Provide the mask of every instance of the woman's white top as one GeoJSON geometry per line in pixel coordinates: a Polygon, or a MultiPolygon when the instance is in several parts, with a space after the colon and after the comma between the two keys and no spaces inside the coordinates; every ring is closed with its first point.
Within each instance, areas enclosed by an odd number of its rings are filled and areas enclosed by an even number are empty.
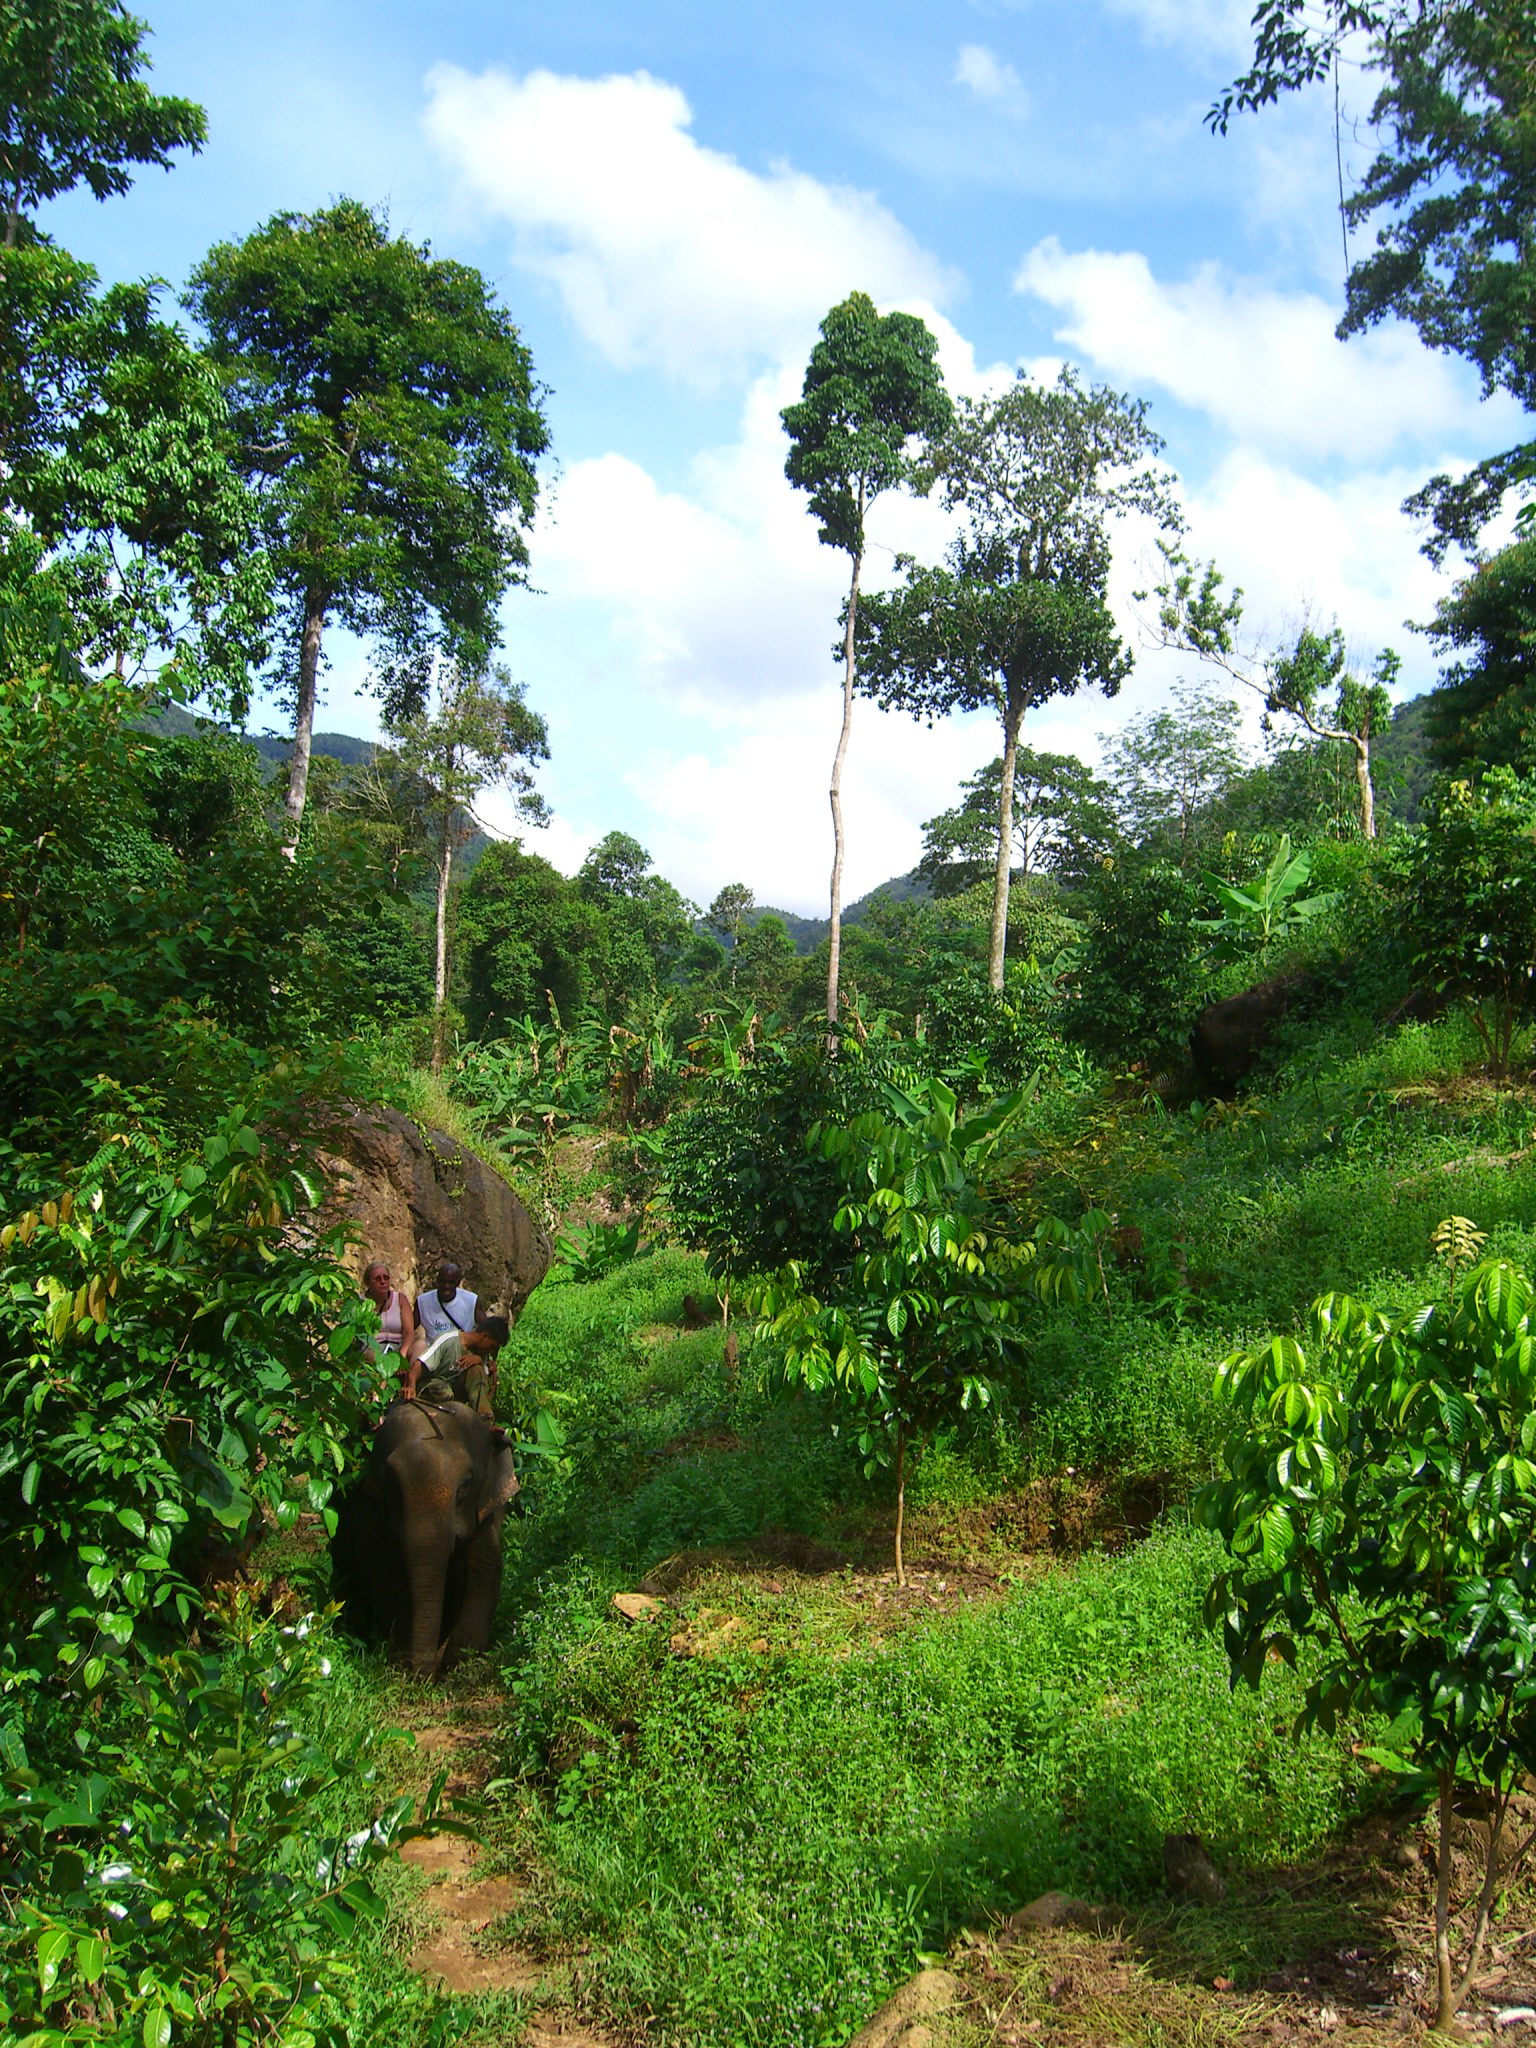
{"type": "Polygon", "coordinates": [[[388,1301],[380,1313],[380,1330],[375,1342],[378,1349],[393,1352],[401,1351],[407,1334],[405,1298],[399,1289],[391,1291],[388,1301]]]}

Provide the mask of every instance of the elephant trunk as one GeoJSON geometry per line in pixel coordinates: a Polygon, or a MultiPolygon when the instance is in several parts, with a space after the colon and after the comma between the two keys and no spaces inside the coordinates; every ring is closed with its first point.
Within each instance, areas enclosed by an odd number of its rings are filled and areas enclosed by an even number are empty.
{"type": "Polygon", "coordinates": [[[401,1531],[401,1547],[406,1580],[408,1627],[405,1646],[410,1667],[419,1674],[430,1676],[436,1671],[442,1642],[445,1589],[453,1543],[453,1532],[448,1514],[439,1506],[429,1513],[408,1517],[401,1531]]]}

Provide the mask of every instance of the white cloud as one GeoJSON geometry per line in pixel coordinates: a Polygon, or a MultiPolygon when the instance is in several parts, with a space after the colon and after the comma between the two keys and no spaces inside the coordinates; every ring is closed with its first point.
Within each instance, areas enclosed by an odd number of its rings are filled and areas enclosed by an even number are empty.
{"type": "MultiPolygon", "coordinates": [[[[746,395],[738,438],[695,456],[687,489],[667,491],[639,464],[618,452],[575,463],[566,472],[531,544],[540,582],[559,606],[599,611],[614,658],[672,709],[689,713],[725,704],[766,706],[782,695],[835,677],[832,647],[849,570],[846,556],[820,544],[804,496],[784,478],[785,442],[778,413],[799,390],[799,369],[787,366],[758,377],[746,395]]],[[[953,525],[937,504],[893,491],[876,501],[869,514],[865,585],[875,589],[890,577],[896,551],[937,557],[953,525]]],[[[947,322],[934,321],[950,388],[977,392],[1012,374],[1003,366],[978,369],[971,349],[947,322]]]]}
{"type": "Polygon", "coordinates": [[[1028,96],[1014,67],[1002,60],[985,44],[965,44],[958,52],[953,82],[966,88],[978,98],[1015,118],[1021,118],[1029,112],[1028,96]]]}
{"type": "Polygon", "coordinates": [[[1312,293],[1281,292],[1204,263],[1180,283],[1161,282],[1140,252],[1067,252],[1051,237],[1024,257],[1014,288],[1043,300],[1064,317],[1057,336],[1108,373],[1137,386],[1157,384],[1183,404],[1206,414],[1248,444],[1303,457],[1376,461],[1403,440],[1434,441],[1466,433],[1481,441],[1497,429],[1496,406],[1481,407],[1470,375],[1447,359],[1430,353],[1407,328],[1393,326],[1341,343],[1333,333],[1339,310],[1312,293]]]}
{"type": "Polygon", "coordinates": [[[1427,685],[1432,665],[1423,639],[1406,631],[1405,620],[1426,620],[1451,579],[1433,568],[1418,550],[1419,533],[1399,512],[1401,501],[1423,477],[1418,467],[1355,475],[1325,487],[1253,451],[1239,449],[1221,462],[1208,482],[1191,496],[1190,515],[1195,549],[1219,558],[1231,581],[1244,588],[1246,623],[1272,645],[1304,620],[1340,623],[1353,645],[1369,655],[1390,643],[1404,655],[1418,688],[1427,685]]]}
{"type": "MultiPolygon", "coordinates": [[[[833,848],[827,790],[841,712],[836,679],[830,675],[824,689],[794,695],[775,706],[773,720],[716,732],[708,746],[653,748],[631,773],[631,790],[654,810],[648,846],[662,869],[697,900],[707,901],[726,880],[744,879],[760,898],[803,913],[825,914],[833,848]]],[[[956,721],[930,732],[909,719],[886,715],[862,699],[857,705],[842,789],[846,833],[845,904],[914,865],[921,854],[921,821],[953,803],[960,781],[998,750],[989,721],[956,721]]]]}
{"type": "MultiPolygon", "coordinates": [[[[732,878],[790,909],[817,911],[824,901],[831,853],[826,790],[840,713],[840,665],[833,656],[848,559],[819,543],[803,496],[785,481],[779,409],[799,385],[796,368],[763,374],[747,393],[737,437],[696,457],[685,486],[668,489],[632,457],[614,452],[570,465],[532,540],[542,598],[510,600],[507,621],[517,669],[551,724],[552,761],[541,779],[564,837],[527,843],[569,871],[599,834],[617,825],[635,834],[678,887],[704,902],[732,878]]],[[[860,700],[846,775],[849,900],[916,862],[922,820],[952,802],[960,780],[997,751],[989,720],[953,722],[933,733],[860,700]]],[[[872,508],[866,588],[888,580],[898,548],[932,559],[942,550],[950,523],[937,505],[891,492],[872,508]]],[[[1006,371],[978,369],[968,344],[941,322],[940,350],[961,387],[977,390],[1006,371]]]]}
{"type": "Polygon", "coordinates": [[[1241,59],[1253,49],[1252,0],[1107,0],[1108,12],[1138,22],[1149,42],[1186,48],[1202,55],[1213,53],[1241,59]]]}
{"type": "Polygon", "coordinates": [[[521,77],[495,70],[476,75],[445,65],[428,75],[427,134],[485,212],[511,226],[515,261],[552,284],[582,336],[618,366],[652,365],[706,383],[743,375],[762,363],[802,357],[820,316],[851,290],[863,289],[880,301],[945,298],[954,280],[872,194],[825,183],[780,163],[760,173],[694,139],[689,102],[677,88],[644,72],[587,79],[538,70],[521,77]]]}

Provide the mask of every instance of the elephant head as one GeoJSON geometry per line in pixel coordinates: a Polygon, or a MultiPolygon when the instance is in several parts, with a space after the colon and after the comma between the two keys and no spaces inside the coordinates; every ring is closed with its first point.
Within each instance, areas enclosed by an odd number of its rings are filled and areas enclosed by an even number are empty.
{"type": "Polygon", "coordinates": [[[367,1471],[342,1504],[333,1552],[339,1589],[354,1608],[360,1608],[386,1627],[414,1670],[427,1676],[446,1670],[466,1651],[486,1648],[490,1641],[501,1576],[501,1534],[507,1506],[519,1488],[505,1434],[464,1404],[397,1403],[388,1411],[374,1438],[367,1471]]]}

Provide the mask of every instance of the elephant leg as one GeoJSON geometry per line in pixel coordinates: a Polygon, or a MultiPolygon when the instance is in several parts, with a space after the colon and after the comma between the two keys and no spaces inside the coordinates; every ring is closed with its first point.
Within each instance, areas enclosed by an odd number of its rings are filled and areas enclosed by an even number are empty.
{"type": "Polygon", "coordinates": [[[349,1624],[364,1631],[370,1624],[389,1633],[397,1623],[403,1601],[401,1563],[394,1529],[377,1488],[365,1480],[340,1502],[337,1531],[331,1546],[334,1590],[346,1607],[349,1624]]]}
{"type": "Polygon", "coordinates": [[[484,1517],[462,1552],[464,1570],[463,1593],[444,1654],[445,1670],[466,1652],[484,1650],[490,1646],[502,1575],[501,1529],[503,1515],[499,1512],[484,1517]]]}

